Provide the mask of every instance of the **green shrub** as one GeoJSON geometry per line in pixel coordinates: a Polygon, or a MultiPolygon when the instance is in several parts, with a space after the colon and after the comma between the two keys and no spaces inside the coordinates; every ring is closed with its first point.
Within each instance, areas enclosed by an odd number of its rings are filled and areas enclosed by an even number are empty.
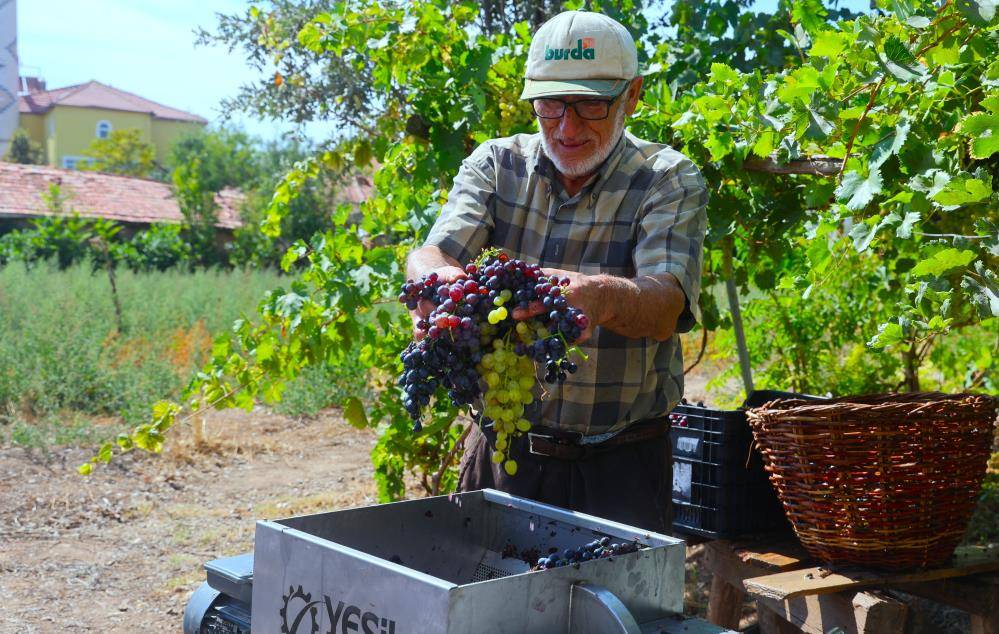
{"type": "Polygon", "coordinates": [[[193,370],[205,362],[214,335],[228,328],[234,319],[253,310],[266,290],[278,284],[278,275],[270,272],[215,271],[134,273],[121,270],[118,277],[118,289],[123,311],[124,333],[117,332],[107,276],[92,275],[88,267],[74,266],[60,272],[54,263],[42,263],[30,270],[16,265],[0,269],[0,403],[0,421],[12,424],[2,435],[14,441],[29,439],[44,429],[50,442],[83,437],[65,432],[71,425],[79,425],[79,417],[102,417],[118,425],[142,422],[154,400],[178,395],[193,370]]]}

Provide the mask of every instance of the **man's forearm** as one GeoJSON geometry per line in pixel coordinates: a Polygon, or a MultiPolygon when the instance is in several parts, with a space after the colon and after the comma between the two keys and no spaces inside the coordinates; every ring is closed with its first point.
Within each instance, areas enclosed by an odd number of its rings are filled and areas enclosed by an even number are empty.
{"type": "Polygon", "coordinates": [[[660,341],[670,338],[675,332],[677,321],[685,306],[685,296],[675,276],[667,274],[641,276],[633,279],[604,275],[584,276],[577,291],[586,298],[581,302],[588,306],[597,324],[621,335],[632,338],[650,337],[660,341]]]}

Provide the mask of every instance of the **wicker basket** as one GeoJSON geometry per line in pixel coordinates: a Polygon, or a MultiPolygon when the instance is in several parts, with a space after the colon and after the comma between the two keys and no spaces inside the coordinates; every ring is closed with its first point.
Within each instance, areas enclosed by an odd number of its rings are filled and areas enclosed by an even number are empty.
{"type": "Polygon", "coordinates": [[[816,403],[794,399],[771,401],[747,413],[776,490],[803,546],[814,556],[828,563],[853,564],[895,570],[944,564],[962,537],[977,500],[991,448],[999,400],[986,396],[966,394],[912,393],[839,398],[816,403]]]}

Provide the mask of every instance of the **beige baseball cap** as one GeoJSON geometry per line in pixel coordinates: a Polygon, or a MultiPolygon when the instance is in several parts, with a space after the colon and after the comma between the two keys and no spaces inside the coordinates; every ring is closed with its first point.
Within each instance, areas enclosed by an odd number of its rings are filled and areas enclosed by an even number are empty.
{"type": "Polygon", "coordinates": [[[553,96],[576,95],[615,96],[625,88],[628,82],[638,75],[637,49],[633,38],[623,25],[609,17],[598,13],[582,11],[568,11],[559,14],[542,25],[533,37],[527,59],[525,85],[521,96],[522,100],[553,96]]]}

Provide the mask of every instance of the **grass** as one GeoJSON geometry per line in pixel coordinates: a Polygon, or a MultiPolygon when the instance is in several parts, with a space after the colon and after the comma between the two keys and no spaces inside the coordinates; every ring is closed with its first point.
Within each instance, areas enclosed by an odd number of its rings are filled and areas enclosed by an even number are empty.
{"type": "MultiPolygon", "coordinates": [[[[118,332],[109,281],[104,273],[92,274],[89,267],[80,266],[61,271],[44,263],[29,270],[17,263],[0,268],[0,441],[34,447],[71,444],[90,444],[148,419],[149,406],[159,398],[177,398],[195,370],[207,360],[213,338],[227,330],[240,315],[253,315],[264,292],[283,283],[278,273],[263,271],[219,271],[143,273],[118,272],[117,284],[124,327],[118,332]]],[[[363,384],[364,372],[358,368],[318,368],[290,384],[281,412],[296,415],[311,415],[337,401],[347,387],[363,384]]]]}

